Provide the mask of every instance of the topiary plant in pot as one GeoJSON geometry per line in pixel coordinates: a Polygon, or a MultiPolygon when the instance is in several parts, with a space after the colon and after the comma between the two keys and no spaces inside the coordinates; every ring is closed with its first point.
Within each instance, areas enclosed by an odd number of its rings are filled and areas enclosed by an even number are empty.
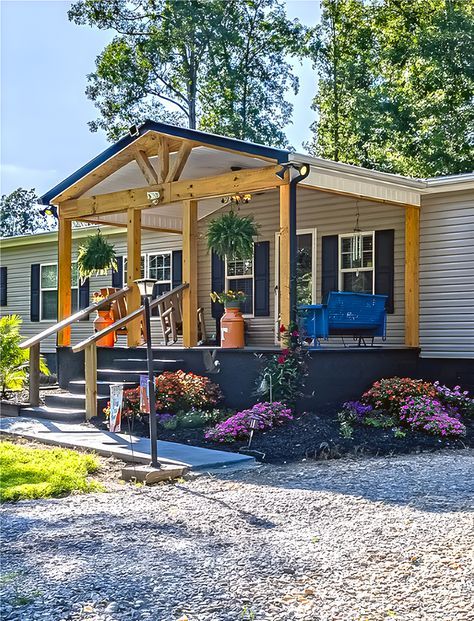
{"type": "Polygon", "coordinates": [[[78,250],[78,254],[77,263],[79,275],[82,280],[92,276],[106,275],[110,269],[117,270],[117,261],[114,246],[106,240],[98,230],[97,233],[88,237],[78,250]]]}
{"type": "Polygon", "coordinates": [[[223,259],[227,257],[234,260],[241,260],[250,259],[253,254],[253,239],[258,233],[258,227],[251,216],[243,216],[237,215],[233,210],[228,213],[223,214],[212,220],[209,224],[208,229],[206,234],[208,249],[214,252],[223,259]]]}

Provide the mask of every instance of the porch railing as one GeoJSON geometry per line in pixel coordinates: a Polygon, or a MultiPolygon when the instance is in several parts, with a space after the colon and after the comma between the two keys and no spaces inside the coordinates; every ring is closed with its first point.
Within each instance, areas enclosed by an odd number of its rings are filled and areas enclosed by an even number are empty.
{"type": "MultiPolygon", "coordinates": [[[[97,341],[107,335],[125,326],[130,322],[142,316],[145,310],[143,305],[131,313],[72,347],[73,352],[85,351],[85,396],[86,418],[88,420],[97,414],[97,341]]],[[[178,335],[177,323],[182,315],[182,291],[189,287],[189,283],[184,283],[150,302],[150,309],[159,308],[165,316],[160,315],[166,345],[169,345],[170,335],[175,343],[178,335]]]]}
{"type": "Polygon", "coordinates": [[[40,364],[40,343],[45,339],[55,334],[86,317],[93,312],[102,309],[114,301],[117,301],[124,297],[132,288],[126,286],[125,287],[113,293],[99,302],[92,304],[85,308],[80,310],[66,318],[47,328],[35,336],[28,339],[20,344],[21,349],[29,349],[29,402],[31,406],[35,406],[39,405],[39,397],[40,375],[39,368],[40,364]]]}

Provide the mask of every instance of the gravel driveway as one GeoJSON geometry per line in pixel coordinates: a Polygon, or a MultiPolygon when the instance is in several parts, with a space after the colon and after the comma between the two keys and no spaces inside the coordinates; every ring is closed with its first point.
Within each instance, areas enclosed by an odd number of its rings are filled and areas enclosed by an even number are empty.
{"type": "Polygon", "coordinates": [[[474,450],[397,457],[301,463],[283,466],[261,466],[251,471],[215,476],[204,476],[189,482],[150,488],[125,487],[109,493],[5,505],[2,510],[3,619],[21,620],[172,621],[181,618],[191,621],[294,620],[321,621],[374,621],[390,619],[401,621],[472,621],[473,486],[474,450]]]}

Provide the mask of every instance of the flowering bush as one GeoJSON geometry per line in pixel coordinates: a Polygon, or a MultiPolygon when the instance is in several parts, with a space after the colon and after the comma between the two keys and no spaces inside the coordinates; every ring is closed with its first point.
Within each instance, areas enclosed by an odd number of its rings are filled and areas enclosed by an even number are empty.
{"type": "Polygon", "coordinates": [[[435,397],[437,392],[433,384],[420,380],[416,380],[409,378],[392,377],[379,380],[375,382],[369,390],[362,395],[362,402],[372,405],[376,409],[382,409],[392,413],[396,414],[401,406],[405,401],[407,397],[422,396],[435,397]]]}
{"type": "MultiPolygon", "coordinates": [[[[156,411],[162,413],[176,413],[181,410],[188,410],[192,408],[209,409],[214,407],[222,400],[223,396],[219,386],[206,377],[179,370],[175,372],[163,372],[155,378],[155,399],[156,411]]],[[[140,403],[139,388],[124,390],[122,413],[124,417],[140,416],[140,403]]],[[[110,412],[110,401],[104,411],[107,417],[110,412]]]]}
{"type": "Polygon", "coordinates": [[[309,354],[305,353],[301,345],[299,332],[295,323],[286,328],[283,324],[280,328],[281,341],[284,346],[280,353],[271,357],[257,378],[257,387],[256,394],[264,398],[270,398],[270,383],[272,390],[272,398],[293,406],[298,398],[302,396],[306,377],[308,373],[304,357],[309,354]]]}
{"type": "Polygon", "coordinates": [[[232,442],[245,439],[249,437],[252,429],[252,422],[256,421],[256,430],[266,430],[286,422],[293,419],[292,411],[280,402],[274,402],[272,403],[265,402],[258,403],[251,408],[238,412],[226,420],[219,423],[213,428],[209,429],[205,434],[205,438],[219,442],[232,442]]]}
{"type": "Polygon", "coordinates": [[[165,429],[187,428],[196,429],[213,425],[228,418],[233,414],[232,410],[221,409],[215,408],[211,410],[207,410],[196,408],[192,408],[188,411],[181,411],[174,415],[166,413],[158,415],[158,421],[165,429]]]}
{"type": "Polygon", "coordinates": [[[442,385],[437,381],[433,384],[438,394],[438,398],[445,404],[456,410],[462,415],[470,417],[474,416],[474,399],[469,397],[468,391],[461,391],[461,389],[458,385],[451,389],[444,385],[442,385]]]}
{"type": "Polygon", "coordinates": [[[338,414],[342,435],[347,438],[352,438],[353,426],[359,424],[381,428],[389,428],[397,425],[397,421],[394,416],[389,414],[382,410],[375,410],[370,404],[366,404],[360,401],[350,401],[344,403],[342,409],[338,414]]]}
{"type": "Polygon", "coordinates": [[[420,397],[408,398],[400,410],[400,421],[414,430],[426,432],[433,435],[439,435],[443,437],[450,436],[460,436],[465,435],[466,431],[465,427],[458,418],[452,415],[453,410],[447,410],[445,406],[437,399],[433,399],[426,396],[418,396],[420,397]]]}

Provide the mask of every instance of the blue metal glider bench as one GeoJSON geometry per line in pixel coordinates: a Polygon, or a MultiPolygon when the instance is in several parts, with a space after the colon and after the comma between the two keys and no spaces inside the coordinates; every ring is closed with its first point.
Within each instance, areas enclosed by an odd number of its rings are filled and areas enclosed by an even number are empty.
{"type": "Polygon", "coordinates": [[[365,339],[370,339],[373,346],[374,337],[381,337],[385,341],[386,333],[386,306],[387,296],[347,292],[329,292],[326,304],[312,305],[302,305],[298,307],[299,322],[302,338],[313,342],[312,347],[319,347],[319,339],[327,339],[331,336],[341,336],[345,345],[344,338],[349,336],[358,341],[358,345],[366,345],[365,339]]]}

